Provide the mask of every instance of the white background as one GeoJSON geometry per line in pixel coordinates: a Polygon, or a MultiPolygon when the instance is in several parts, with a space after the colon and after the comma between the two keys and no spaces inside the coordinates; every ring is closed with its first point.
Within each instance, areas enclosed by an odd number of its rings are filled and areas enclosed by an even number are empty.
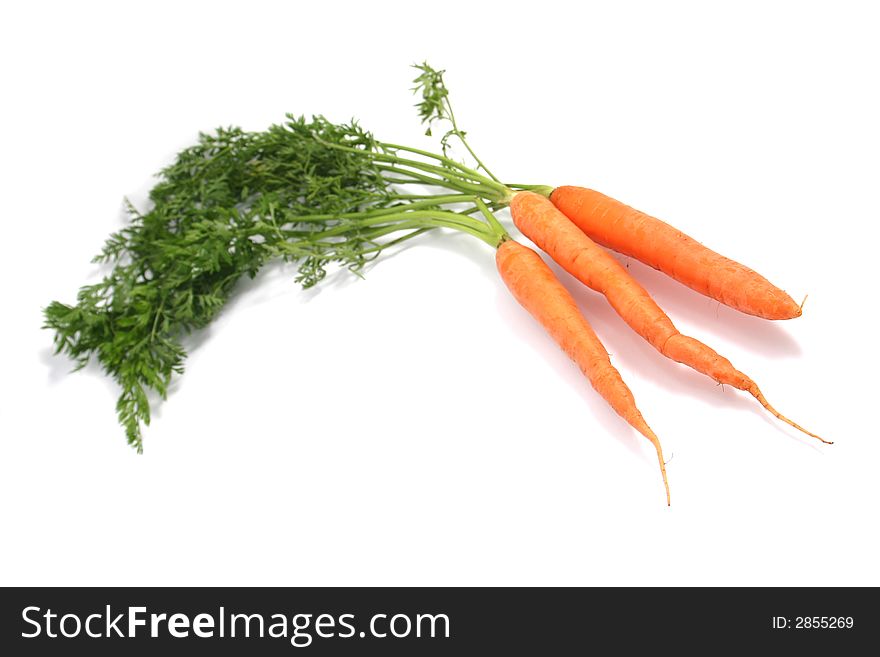
{"type": "Polygon", "coordinates": [[[878,561],[877,261],[880,124],[877,23],[868,3],[602,3],[250,3],[21,3],[0,9],[3,219],[0,510],[0,584],[154,585],[532,585],[879,585],[878,561]],[[562,277],[603,340],[665,448],[673,503],[667,509],[652,447],[608,408],[498,281],[490,248],[467,236],[437,235],[380,261],[362,281],[340,274],[308,294],[296,288],[290,268],[273,267],[242,287],[214,326],[192,340],[188,369],[148,429],[143,457],[127,447],[113,411],[117,390],[95,367],[68,377],[69,361],[51,356],[51,334],[41,330],[41,308],[53,299],[73,301],[77,288],[101,274],[88,260],[121,223],[123,195],[142,205],[154,174],[201,131],[232,124],[259,130],[291,113],[323,113],[337,122],[356,116],[382,139],[430,147],[411,104],[409,63],[425,59],[446,70],[457,114],[478,152],[506,181],[591,186],[673,223],[705,243],[757,269],[799,299],[810,293],[803,318],[774,324],[729,310],[634,262],[631,269],[684,331],[708,343],[753,377],[782,412],[838,442],[827,448],[772,420],[754,400],[662,358],[624,325],[599,296],[562,277]]]}

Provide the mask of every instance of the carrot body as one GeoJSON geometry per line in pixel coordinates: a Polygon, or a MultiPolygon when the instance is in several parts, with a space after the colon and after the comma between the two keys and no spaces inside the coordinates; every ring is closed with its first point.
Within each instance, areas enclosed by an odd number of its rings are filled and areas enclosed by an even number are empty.
{"type": "Polygon", "coordinates": [[[537,253],[533,250],[512,240],[501,243],[496,253],[496,264],[502,279],[518,302],[542,325],[554,340],[579,367],[595,389],[617,413],[654,445],[658,458],[669,504],[669,490],[661,446],[658,438],[647,424],[635,403],[634,397],[617,370],[611,363],[609,355],[572,297],[537,253]]]}
{"type": "Polygon", "coordinates": [[[621,318],[664,356],[693,368],[718,382],[749,392],[774,416],[814,437],[821,439],[777,412],[767,401],[754,381],[734,367],[731,362],[700,341],[680,333],[671,320],[641,285],[608,253],[575,225],[546,197],[530,192],[518,192],[510,203],[512,217],[517,227],[569,273],[589,287],[603,294],[621,318]]]}
{"type": "Polygon", "coordinates": [[[550,197],[553,203],[586,234],[601,245],[635,258],[648,265],[663,272],[687,286],[724,304],[746,313],[768,319],[790,319],[801,315],[801,308],[789,295],[756,272],[705,247],[692,238],[666,223],[596,191],[580,187],[564,186],[555,189],[550,197]]]}

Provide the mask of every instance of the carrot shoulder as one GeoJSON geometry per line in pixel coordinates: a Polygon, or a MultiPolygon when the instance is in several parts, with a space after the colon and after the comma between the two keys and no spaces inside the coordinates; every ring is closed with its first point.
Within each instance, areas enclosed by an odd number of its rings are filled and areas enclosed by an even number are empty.
{"type": "Polygon", "coordinates": [[[579,367],[594,388],[618,414],[654,445],[662,474],[668,503],[670,499],[665,464],[659,439],[645,421],[635,403],[634,397],[617,370],[611,363],[609,355],[572,297],[537,253],[533,250],[512,240],[507,240],[500,245],[496,253],[496,264],[502,279],[518,302],[539,322],[562,349],[579,367]]]}
{"type": "Polygon", "coordinates": [[[572,186],[555,188],[550,197],[555,205],[586,234],[601,245],[637,259],[650,266],[661,271],[685,285],[724,304],[746,313],[768,319],[790,319],[801,315],[801,308],[788,294],[751,269],[715,252],[668,224],[605,195],[590,189],[572,186]]]}
{"type": "Polygon", "coordinates": [[[589,287],[603,294],[621,318],[634,330],[665,356],[693,368],[718,382],[749,392],[774,416],[809,435],[823,441],[828,442],[785,417],[769,404],[755,382],[733,366],[731,362],[700,341],[680,333],[671,320],[642,286],[614,258],[570,221],[553,203],[543,196],[530,192],[518,192],[512,200],[510,206],[512,217],[517,227],[569,273],[589,287]]]}

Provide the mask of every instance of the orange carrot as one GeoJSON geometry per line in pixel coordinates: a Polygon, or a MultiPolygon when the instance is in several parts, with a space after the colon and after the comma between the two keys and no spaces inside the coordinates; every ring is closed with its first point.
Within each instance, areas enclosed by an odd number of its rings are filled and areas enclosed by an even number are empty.
{"type": "Polygon", "coordinates": [[[541,324],[560,347],[580,368],[596,390],[618,414],[654,445],[662,473],[668,504],[670,500],[665,464],[659,439],[647,424],[637,407],[631,392],[610,360],[607,352],[590,325],[580,311],[575,301],[538,254],[533,250],[512,240],[506,240],[497,248],[496,263],[502,279],[518,302],[541,324]]]}
{"type": "Polygon", "coordinates": [[[685,285],[724,304],[746,313],[768,319],[790,319],[801,315],[801,307],[785,292],[754,271],[705,247],[692,238],[664,222],[593,190],[571,186],[555,188],[550,197],[553,203],[586,234],[601,245],[635,258],[652,267],[661,271],[685,285]]]}
{"type": "Polygon", "coordinates": [[[780,414],[770,405],[753,380],[738,370],[725,358],[706,345],[693,338],[681,334],[669,318],[648,293],[619,263],[576,226],[546,197],[530,192],[518,192],[510,204],[511,215],[517,227],[569,273],[589,287],[603,294],[621,318],[664,356],[689,366],[721,383],[749,392],[774,416],[809,435],[824,442],[828,442],[780,414]]]}

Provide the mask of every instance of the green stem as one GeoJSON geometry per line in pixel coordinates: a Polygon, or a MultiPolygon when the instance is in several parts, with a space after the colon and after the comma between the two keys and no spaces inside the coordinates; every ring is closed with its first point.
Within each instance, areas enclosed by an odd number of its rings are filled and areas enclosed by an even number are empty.
{"type": "Polygon", "coordinates": [[[511,189],[526,191],[531,191],[542,195],[549,198],[552,193],[555,189],[554,187],[545,185],[532,185],[512,184],[508,184],[507,187],[511,189]]]}
{"type": "Polygon", "coordinates": [[[488,233],[485,227],[481,228],[475,228],[450,222],[439,220],[427,219],[429,220],[420,220],[417,222],[403,222],[397,225],[404,229],[418,228],[427,226],[435,228],[448,228],[472,235],[483,241],[490,246],[496,249],[497,240],[493,235],[488,233]]]}
{"type": "Polygon", "coordinates": [[[475,201],[476,206],[487,220],[488,224],[493,228],[495,233],[498,238],[498,241],[495,245],[496,247],[506,240],[510,239],[510,237],[506,230],[486,205],[482,199],[478,198],[475,201]]]}
{"type": "Polygon", "coordinates": [[[449,166],[455,167],[468,174],[479,177],[484,178],[478,171],[465,165],[464,164],[446,156],[437,154],[421,149],[392,143],[380,142],[380,145],[395,150],[400,150],[420,155],[438,160],[449,166]]]}
{"type": "Polygon", "coordinates": [[[441,196],[429,194],[392,194],[386,195],[385,199],[397,200],[401,200],[438,199],[444,199],[439,203],[444,203],[465,202],[473,200],[475,196],[471,194],[452,194],[441,196]]]}
{"type": "MultiPolygon", "coordinates": [[[[483,187],[487,187],[496,193],[490,196],[505,198],[509,195],[510,190],[502,184],[480,163],[491,178],[486,177],[474,170],[462,165],[455,167],[461,170],[461,175],[448,167],[443,167],[386,153],[365,150],[339,144],[328,142],[318,137],[313,137],[320,143],[328,147],[365,156],[381,162],[388,162],[395,165],[408,166],[427,173],[436,173],[451,185],[438,185],[457,189],[461,189],[460,185],[483,195],[487,195],[483,187]]],[[[428,154],[427,156],[440,161],[454,163],[454,161],[444,156],[428,154]]],[[[398,172],[417,177],[414,172],[402,170],[398,172]]]]}
{"type": "MultiPolygon", "coordinates": [[[[434,229],[434,227],[423,227],[383,244],[379,244],[374,247],[363,250],[363,253],[379,252],[385,249],[396,245],[424,233],[434,229]]],[[[396,226],[394,230],[400,230],[396,226]]],[[[383,235],[378,235],[375,237],[379,237],[383,235]]]]}
{"type": "Polygon", "coordinates": [[[150,338],[151,342],[155,340],[158,328],[159,320],[164,308],[165,299],[163,297],[155,314],[155,318],[152,327],[150,338]]]}
{"type": "MultiPolygon", "coordinates": [[[[304,231],[286,230],[282,231],[286,237],[298,239],[314,245],[326,239],[356,235],[361,238],[371,239],[377,235],[362,229],[373,227],[382,235],[405,229],[415,229],[425,227],[439,227],[462,231],[475,236],[495,248],[505,233],[503,227],[498,228],[462,213],[443,211],[415,210],[394,213],[366,214],[356,222],[341,224],[322,231],[304,231]]],[[[289,251],[295,248],[295,244],[284,248],[289,251]]]]}
{"type": "Polygon", "coordinates": [[[402,158],[398,156],[384,153],[370,152],[370,156],[380,161],[390,162],[399,165],[412,167],[427,172],[439,174],[444,177],[451,174],[455,178],[481,183],[501,191],[506,191],[503,185],[480,174],[469,169],[460,174],[450,170],[450,167],[443,166],[439,166],[407,158],[402,158]]]}
{"type": "Polygon", "coordinates": [[[456,135],[477,163],[479,167],[483,169],[493,181],[500,184],[500,181],[483,163],[469,145],[461,132],[458,128],[450,100],[447,95],[444,100],[449,113],[450,120],[453,126],[454,131],[456,135]]]}
{"type": "Polygon", "coordinates": [[[330,214],[301,215],[292,217],[286,222],[290,224],[312,222],[321,222],[335,219],[356,218],[386,214],[398,214],[403,210],[417,209],[449,203],[475,201],[477,197],[472,194],[457,194],[453,195],[422,195],[418,197],[426,200],[377,209],[369,209],[357,212],[330,214]]]}
{"type": "MultiPolygon", "coordinates": [[[[461,179],[455,180],[447,177],[441,178],[426,175],[389,165],[385,165],[376,167],[380,170],[409,176],[425,184],[452,189],[462,192],[468,192],[480,195],[486,195],[486,190],[479,185],[465,182],[461,179]]],[[[388,180],[393,183],[397,183],[398,180],[390,178],[388,180]]]]}

